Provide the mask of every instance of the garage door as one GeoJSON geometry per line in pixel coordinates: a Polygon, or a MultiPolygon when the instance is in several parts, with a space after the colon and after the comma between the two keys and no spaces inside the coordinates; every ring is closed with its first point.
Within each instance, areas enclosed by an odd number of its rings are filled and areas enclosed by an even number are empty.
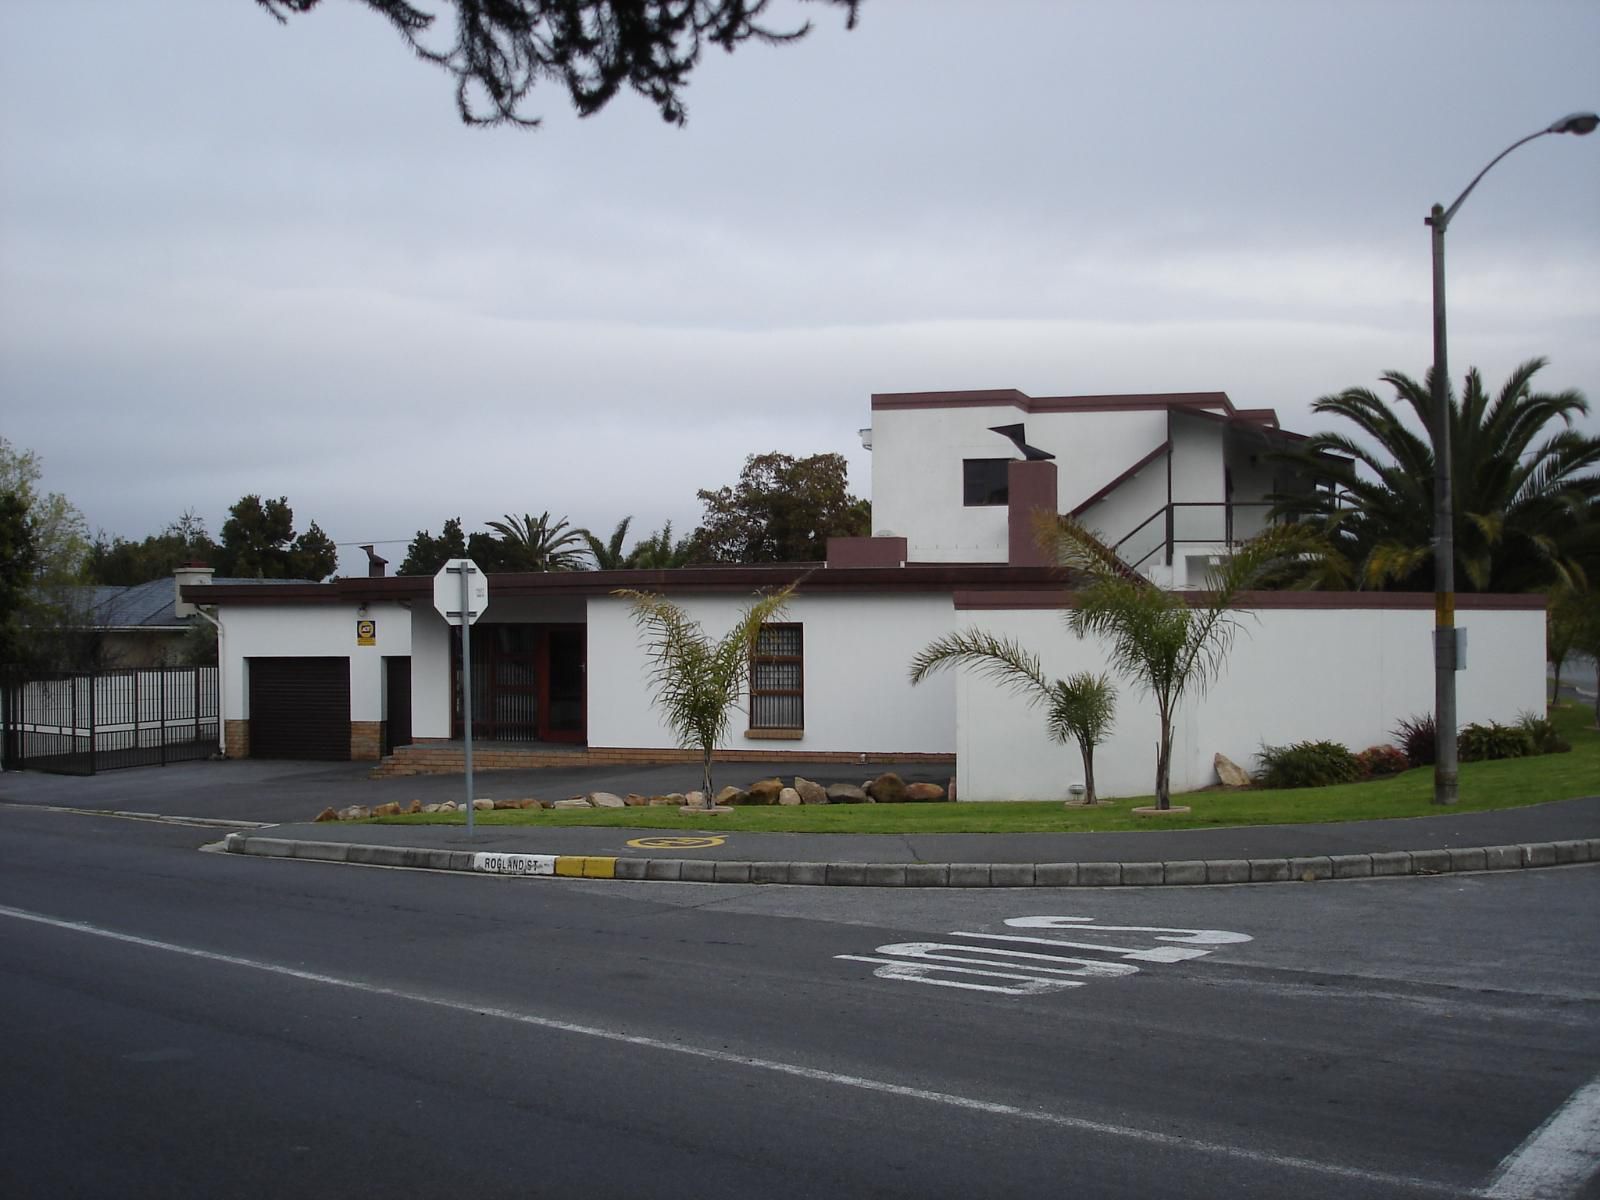
{"type": "Polygon", "coordinates": [[[344,761],[350,759],[350,706],[349,661],[346,657],[318,658],[249,658],[250,757],[344,761]]]}

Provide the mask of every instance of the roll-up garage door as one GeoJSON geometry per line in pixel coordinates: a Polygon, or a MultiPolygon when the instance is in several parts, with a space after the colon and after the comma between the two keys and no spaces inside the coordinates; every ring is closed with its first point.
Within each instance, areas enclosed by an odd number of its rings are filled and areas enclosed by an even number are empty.
{"type": "Polygon", "coordinates": [[[249,658],[250,756],[257,758],[350,760],[350,661],[345,657],[308,657],[300,658],[249,658]]]}

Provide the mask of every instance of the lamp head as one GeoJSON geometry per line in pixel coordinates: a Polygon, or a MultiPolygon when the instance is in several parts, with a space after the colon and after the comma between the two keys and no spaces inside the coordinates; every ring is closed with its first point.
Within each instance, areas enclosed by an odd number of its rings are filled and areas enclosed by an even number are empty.
{"type": "Polygon", "coordinates": [[[1591,133],[1600,125],[1600,115],[1590,112],[1575,112],[1567,115],[1547,127],[1546,133],[1569,133],[1584,135],[1591,133]]]}

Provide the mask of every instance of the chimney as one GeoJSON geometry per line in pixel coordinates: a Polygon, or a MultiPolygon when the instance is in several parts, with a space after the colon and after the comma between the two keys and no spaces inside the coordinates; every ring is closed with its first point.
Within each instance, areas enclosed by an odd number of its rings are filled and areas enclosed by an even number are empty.
{"type": "Polygon", "coordinates": [[[1054,563],[1048,551],[1039,545],[1037,524],[1041,510],[1053,518],[1058,512],[1058,479],[1056,462],[1046,459],[1009,462],[1008,469],[1008,561],[1011,566],[1048,566],[1054,563]]]}
{"type": "Polygon", "coordinates": [[[194,616],[197,610],[196,605],[183,599],[182,591],[185,586],[211,584],[214,572],[213,568],[201,562],[191,561],[178,566],[174,571],[175,595],[174,615],[180,619],[194,616]]]}
{"type": "Polygon", "coordinates": [[[388,560],[376,554],[373,545],[363,545],[359,547],[366,553],[368,560],[368,578],[380,578],[384,576],[388,560]]]}

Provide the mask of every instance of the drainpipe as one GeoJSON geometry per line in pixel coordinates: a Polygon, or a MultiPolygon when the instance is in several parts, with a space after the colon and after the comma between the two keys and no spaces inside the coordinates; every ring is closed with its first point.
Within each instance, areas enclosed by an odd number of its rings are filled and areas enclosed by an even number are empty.
{"type": "Polygon", "coordinates": [[[222,758],[227,758],[225,718],[225,660],[226,662],[224,628],[218,618],[214,617],[203,607],[195,605],[195,613],[216,627],[218,642],[218,713],[219,754],[222,758]]]}

